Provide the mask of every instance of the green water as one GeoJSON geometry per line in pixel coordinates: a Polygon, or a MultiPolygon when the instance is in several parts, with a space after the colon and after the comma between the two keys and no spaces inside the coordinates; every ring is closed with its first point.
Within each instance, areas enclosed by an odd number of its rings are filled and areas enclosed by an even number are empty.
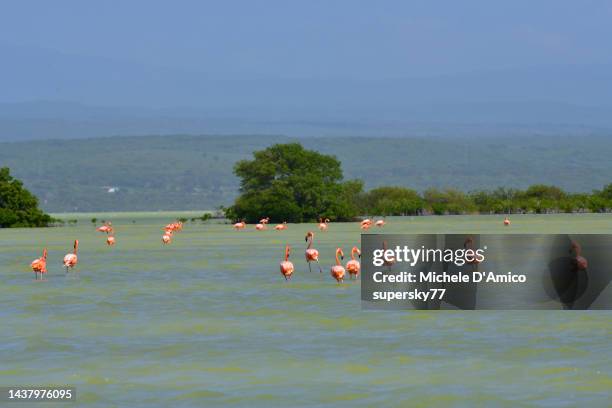
{"type": "MultiPolygon", "coordinates": [[[[309,273],[302,256],[305,232],[315,225],[290,225],[288,231],[233,231],[229,225],[188,224],[170,246],[161,245],[161,227],[177,215],[151,213],[143,214],[112,214],[118,245],[106,247],[103,234],[96,232],[86,216],[74,227],[22,230],[0,230],[0,385],[37,385],[64,384],[77,386],[78,407],[311,406],[321,407],[404,406],[539,406],[562,407],[610,406],[612,384],[612,312],[529,312],[439,311],[361,312],[358,281],[337,285],[328,274],[337,243],[347,249],[359,243],[360,231],[356,224],[331,224],[328,232],[316,234],[315,245],[320,251],[325,274],[309,273]],[[39,255],[44,245],[49,249],[48,282],[35,282],[28,264],[39,255]],[[277,269],[287,242],[293,246],[296,269],[292,282],[286,283],[277,269]],[[66,278],[60,264],[76,237],[80,240],[78,273],[66,278]]],[[[384,232],[475,232],[506,233],[529,232],[612,233],[612,215],[553,215],[549,216],[512,216],[513,226],[504,229],[500,216],[389,218],[384,232]]]]}

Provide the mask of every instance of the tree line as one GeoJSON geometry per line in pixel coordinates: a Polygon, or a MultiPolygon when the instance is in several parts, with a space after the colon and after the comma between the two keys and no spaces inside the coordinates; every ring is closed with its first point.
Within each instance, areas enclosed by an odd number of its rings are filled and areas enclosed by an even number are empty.
{"type": "Polygon", "coordinates": [[[524,190],[500,187],[493,191],[481,190],[466,193],[455,189],[429,189],[421,193],[405,187],[379,187],[366,192],[362,180],[344,180],[340,163],[335,157],[304,149],[299,143],[275,144],[264,150],[253,152],[254,160],[242,160],[235,165],[234,172],[241,179],[240,194],[232,207],[224,208],[227,218],[256,223],[262,216],[269,216],[273,222],[309,222],[324,218],[339,221],[348,221],[365,214],[385,216],[398,215],[494,214],[516,213],[607,212],[612,211],[612,184],[591,193],[570,193],[551,185],[533,185],[524,190]]]}
{"type": "Polygon", "coordinates": [[[608,184],[601,190],[596,190],[591,193],[569,193],[555,186],[537,184],[531,186],[524,190],[500,187],[493,191],[481,190],[466,193],[455,189],[429,189],[420,194],[414,190],[402,187],[380,187],[360,194],[360,211],[365,214],[388,215],[423,215],[432,214],[436,215],[455,214],[496,214],[529,213],[541,214],[552,213],[597,212],[612,212],[612,184],[608,184]]]}

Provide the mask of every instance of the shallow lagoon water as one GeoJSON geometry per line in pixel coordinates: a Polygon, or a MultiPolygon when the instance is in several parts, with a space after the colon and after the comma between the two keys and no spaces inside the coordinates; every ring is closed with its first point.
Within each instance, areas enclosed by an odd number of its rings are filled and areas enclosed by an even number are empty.
{"type": "MultiPolygon", "coordinates": [[[[0,230],[0,385],[34,385],[67,384],[77,386],[78,406],[90,407],[297,406],[335,407],[340,406],[548,406],[552,407],[609,406],[612,387],[612,311],[400,311],[361,311],[358,281],[337,285],[329,275],[336,243],[348,250],[361,239],[357,224],[332,223],[327,233],[316,233],[315,247],[320,250],[324,273],[309,272],[303,259],[304,233],[316,225],[289,225],[288,231],[233,231],[229,225],[188,223],[169,246],[161,245],[161,227],[177,216],[170,213],[108,214],[116,228],[117,246],[108,248],[87,217],[82,215],[76,227],[0,230]],[[35,283],[28,263],[40,255],[43,246],[49,247],[48,281],[35,283]],[[74,237],[80,240],[78,271],[66,277],[60,263],[64,254],[70,251],[74,237]],[[296,271],[291,282],[286,283],[277,269],[287,243],[291,243],[296,271]]],[[[390,218],[383,232],[408,233],[460,232],[503,233],[546,232],[607,233],[612,231],[611,215],[512,216],[512,227],[504,228],[500,217],[478,216],[390,218]]]]}

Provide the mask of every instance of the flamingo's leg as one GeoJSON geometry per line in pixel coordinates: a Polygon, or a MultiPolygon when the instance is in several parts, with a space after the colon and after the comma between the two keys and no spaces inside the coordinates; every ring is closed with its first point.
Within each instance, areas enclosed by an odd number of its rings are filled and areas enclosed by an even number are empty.
{"type": "Polygon", "coordinates": [[[318,258],[316,261],[320,271],[320,273],[322,273],[322,269],[318,260],[318,258]]]}
{"type": "Polygon", "coordinates": [[[310,261],[307,261],[309,268],[309,272],[312,272],[311,268],[311,264],[310,261]]]}

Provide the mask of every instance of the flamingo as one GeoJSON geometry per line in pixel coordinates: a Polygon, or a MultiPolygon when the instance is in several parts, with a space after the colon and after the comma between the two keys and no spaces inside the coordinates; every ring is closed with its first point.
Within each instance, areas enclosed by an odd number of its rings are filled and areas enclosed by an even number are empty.
{"type": "Polygon", "coordinates": [[[269,217],[267,217],[262,219],[258,222],[261,224],[265,224],[264,225],[269,223],[269,217]]]}
{"type": "Polygon", "coordinates": [[[112,222],[105,222],[104,225],[101,226],[96,229],[97,231],[106,233],[108,234],[113,232],[112,222]]]}
{"type": "Polygon", "coordinates": [[[375,223],[376,226],[378,227],[382,227],[387,223],[383,220],[377,220],[375,223]]]}
{"type": "MultiPolygon", "coordinates": [[[[473,237],[469,236],[465,239],[464,244],[464,249],[469,249],[474,250],[474,242],[473,237]]],[[[468,259],[468,257],[466,257],[466,263],[468,264],[477,265],[480,263],[476,258],[474,255],[472,259],[468,259]]]]}
{"type": "Polygon", "coordinates": [[[163,244],[167,244],[171,243],[172,239],[172,235],[171,231],[166,231],[164,235],[162,237],[162,242],[163,244]]]}
{"type": "Polygon", "coordinates": [[[311,267],[311,262],[317,262],[319,269],[321,274],[323,272],[319,263],[319,251],[313,248],[312,247],[314,236],[313,232],[309,231],[306,236],[305,240],[308,244],[307,248],[305,252],[305,257],[309,267],[309,271],[312,272],[311,267]]]}
{"type": "Polygon", "coordinates": [[[110,234],[107,237],[106,242],[108,246],[112,246],[115,245],[115,239],[114,235],[110,234]]]}
{"type": "Polygon", "coordinates": [[[64,256],[63,261],[64,267],[66,268],[66,272],[68,272],[69,268],[73,268],[77,265],[78,259],[77,255],[78,247],[78,240],[74,240],[74,248],[73,253],[69,253],[64,256]]]}
{"type": "Polygon", "coordinates": [[[369,219],[364,219],[366,220],[361,221],[361,226],[359,227],[363,230],[367,230],[371,227],[372,223],[373,222],[369,219]]]}
{"type": "Polygon", "coordinates": [[[588,262],[586,258],[582,256],[582,249],[579,243],[575,241],[572,241],[571,246],[570,252],[574,251],[576,255],[573,259],[573,262],[577,271],[583,271],[587,269],[588,267],[588,262]]]}
{"type": "Polygon", "coordinates": [[[351,251],[351,260],[347,262],[346,266],[346,270],[349,272],[349,276],[352,278],[356,278],[359,276],[360,270],[360,262],[355,259],[355,255],[356,253],[360,259],[361,253],[358,247],[353,247],[351,251]]]}
{"type": "Polygon", "coordinates": [[[505,226],[509,226],[511,223],[511,222],[507,216],[506,216],[504,220],[503,219],[503,223],[505,226]]]}
{"type": "Polygon", "coordinates": [[[345,269],[341,264],[340,259],[344,259],[344,255],[341,248],[337,248],[336,253],[336,264],[331,267],[330,273],[333,278],[339,283],[343,282],[343,281],[345,274],[345,269]],[[340,254],[340,258],[339,260],[339,256],[340,254]]]}
{"type": "Polygon", "coordinates": [[[233,226],[234,229],[237,230],[244,229],[246,227],[246,223],[243,221],[242,221],[235,223],[233,226]]]}
{"type": "MultiPolygon", "coordinates": [[[[395,258],[393,257],[383,257],[383,265],[388,267],[388,270],[391,271],[391,268],[392,266],[395,262],[395,258]]],[[[386,252],[388,248],[387,247],[387,241],[383,241],[383,251],[386,252]]]]}
{"type": "Polygon", "coordinates": [[[328,229],[328,225],[330,221],[329,218],[324,218],[326,219],[320,218],[318,227],[321,231],[325,231],[328,229]]]}
{"type": "Polygon", "coordinates": [[[285,250],[285,256],[284,261],[280,263],[280,270],[281,274],[285,277],[286,281],[290,279],[294,271],[294,267],[293,263],[288,260],[290,254],[290,250],[291,248],[287,243],[285,250]]]}
{"type": "Polygon", "coordinates": [[[266,229],[266,224],[264,223],[259,223],[255,225],[255,229],[259,231],[266,230],[267,228],[266,229]]]}
{"type": "Polygon", "coordinates": [[[35,273],[35,279],[38,280],[39,278],[39,273],[40,275],[40,279],[42,279],[42,275],[46,273],[47,273],[46,265],[47,257],[47,249],[45,248],[44,247],[42,257],[35,260],[31,262],[31,267],[32,269],[35,273]]]}
{"type": "Polygon", "coordinates": [[[285,221],[281,224],[279,224],[274,227],[274,229],[279,231],[282,230],[286,230],[287,228],[287,222],[285,221]]]}

